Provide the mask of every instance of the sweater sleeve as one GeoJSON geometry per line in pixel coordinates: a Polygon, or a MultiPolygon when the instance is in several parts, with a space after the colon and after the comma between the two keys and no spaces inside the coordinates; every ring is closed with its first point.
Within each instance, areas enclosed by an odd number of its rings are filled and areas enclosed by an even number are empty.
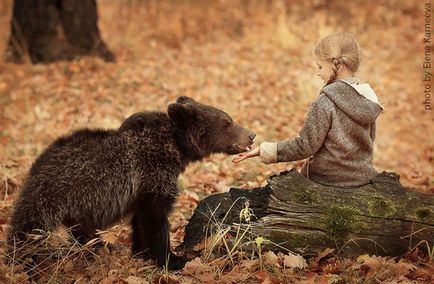
{"type": "Polygon", "coordinates": [[[265,164],[276,163],[277,161],[277,142],[264,142],[260,144],[260,156],[262,160],[265,164]]]}
{"type": "Polygon", "coordinates": [[[329,115],[321,104],[321,97],[312,103],[306,116],[305,123],[298,136],[294,139],[289,141],[277,142],[276,148],[277,160],[279,162],[287,162],[299,160],[307,158],[315,154],[322,145],[331,126],[331,120],[329,115]]]}

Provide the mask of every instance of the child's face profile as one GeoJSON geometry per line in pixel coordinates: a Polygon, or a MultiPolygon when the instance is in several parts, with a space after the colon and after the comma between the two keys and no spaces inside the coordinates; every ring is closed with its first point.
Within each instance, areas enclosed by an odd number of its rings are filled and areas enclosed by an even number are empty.
{"type": "Polygon", "coordinates": [[[318,59],[316,60],[317,74],[324,82],[325,83],[327,83],[333,72],[332,69],[332,63],[330,62],[318,59]]]}

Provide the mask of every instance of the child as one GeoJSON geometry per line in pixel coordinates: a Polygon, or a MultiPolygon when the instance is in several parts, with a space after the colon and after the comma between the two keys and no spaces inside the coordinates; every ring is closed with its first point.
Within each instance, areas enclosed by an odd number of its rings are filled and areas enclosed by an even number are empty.
{"type": "Polygon", "coordinates": [[[281,142],[265,142],[248,152],[239,155],[233,162],[238,162],[251,157],[260,156],[264,163],[287,162],[304,159],[310,157],[301,170],[302,175],[318,183],[344,187],[366,185],[377,173],[372,164],[373,152],[373,145],[375,137],[375,122],[382,109],[377,97],[372,88],[366,83],[361,84],[353,75],[359,69],[360,59],[360,47],[352,35],[347,33],[334,33],[321,40],[314,51],[317,59],[318,74],[326,84],[311,105],[306,118],[305,123],[298,136],[293,140],[281,142]]]}

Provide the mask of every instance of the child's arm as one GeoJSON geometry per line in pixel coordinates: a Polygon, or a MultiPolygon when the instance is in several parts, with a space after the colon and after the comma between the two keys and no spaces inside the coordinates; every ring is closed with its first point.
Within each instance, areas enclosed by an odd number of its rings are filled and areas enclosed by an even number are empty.
{"type": "Polygon", "coordinates": [[[306,117],[305,123],[298,136],[294,139],[289,141],[275,142],[265,142],[260,144],[260,155],[264,163],[287,162],[305,159],[315,154],[322,145],[329,130],[331,125],[331,120],[329,113],[326,109],[328,104],[323,100],[328,100],[321,94],[311,105],[306,117]]]}
{"type": "Polygon", "coordinates": [[[294,140],[279,142],[264,142],[258,147],[249,152],[241,154],[238,158],[234,159],[234,162],[239,162],[245,159],[257,156],[260,156],[263,162],[267,164],[278,162],[286,162],[304,159],[314,154],[321,147],[330,128],[331,124],[331,119],[327,110],[328,106],[330,102],[324,97],[326,95],[320,95],[311,105],[306,117],[305,123],[298,136],[294,140]]]}

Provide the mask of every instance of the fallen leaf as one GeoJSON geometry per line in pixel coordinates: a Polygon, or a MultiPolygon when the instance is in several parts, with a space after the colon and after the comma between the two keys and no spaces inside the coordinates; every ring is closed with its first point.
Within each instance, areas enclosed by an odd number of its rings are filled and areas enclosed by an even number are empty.
{"type": "Polygon", "coordinates": [[[319,264],[322,259],[330,254],[336,250],[330,248],[326,248],[326,249],[318,254],[318,256],[312,259],[309,264],[310,269],[317,269],[319,266],[319,264]]]}
{"type": "Polygon", "coordinates": [[[283,260],[284,258],[283,263],[285,267],[298,268],[303,269],[307,267],[307,263],[305,259],[301,256],[300,255],[296,255],[289,253],[288,255],[284,255],[283,260]]]}
{"type": "Polygon", "coordinates": [[[149,284],[149,281],[148,281],[143,278],[135,276],[127,276],[129,277],[122,279],[125,281],[129,284],[149,284]]]}
{"type": "Polygon", "coordinates": [[[73,271],[74,267],[74,265],[72,261],[70,260],[68,261],[67,261],[63,268],[63,270],[67,273],[71,273],[69,272],[73,271]]]}
{"type": "Polygon", "coordinates": [[[278,256],[273,252],[272,251],[268,251],[264,253],[263,252],[263,256],[264,260],[268,262],[268,263],[273,265],[277,267],[281,267],[278,256]]]}
{"type": "Polygon", "coordinates": [[[204,268],[204,266],[199,257],[197,257],[192,260],[186,263],[183,269],[182,270],[182,274],[185,275],[194,275],[199,272],[204,268]]]}
{"type": "Polygon", "coordinates": [[[100,284],[112,284],[114,282],[114,278],[110,277],[105,277],[107,278],[103,278],[99,283],[100,284]]]}
{"type": "Polygon", "coordinates": [[[241,263],[241,267],[245,269],[250,272],[252,272],[256,270],[259,266],[259,260],[255,259],[251,260],[250,259],[248,260],[242,260],[241,263]]]}
{"type": "Polygon", "coordinates": [[[267,278],[267,272],[263,270],[261,270],[255,273],[256,278],[262,282],[263,281],[267,278]]]}
{"type": "Polygon", "coordinates": [[[200,251],[206,248],[212,240],[214,238],[212,237],[208,237],[210,238],[202,239],[202,241],[194,246],[192,250],[195,251],[200,251]]]}

